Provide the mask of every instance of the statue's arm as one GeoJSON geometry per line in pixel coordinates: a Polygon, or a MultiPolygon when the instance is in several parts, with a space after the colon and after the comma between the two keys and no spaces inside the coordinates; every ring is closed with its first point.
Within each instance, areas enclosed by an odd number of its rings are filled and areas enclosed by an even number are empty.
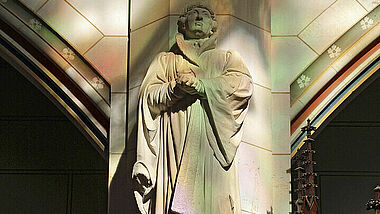
{"type": "Polygon", "coordinates": [[[142,99],[146,99],[148,105],[151,111],[152,115],[160,115],[161,112],[166,111],[184,97],[187,94],[182,90],[181,90],[176,81],[176,71],[172,69],[174,69],[173,63],[175,63],[175,55],[168,53],[159,53],[152,62],[148,70],[140,89],[141,97],[142,99]]]}
{"type": "MultiPolygon", "coordinates": [[[[223,98],[227,98],[233,100],[234,96],[232,96],[235,92],[239,96],[247,95],[248,99],[252,93],[253,86],[252,83],[252,79],[247,68],[243,62],[240,56],[237,52],[233,51],[227,51],[226,56],[226,63],[222,71],[215,71],[215,73],[220,73],[220,75],[215,77],[203,79],[199,79],[194,75],[185,72],[182,76],[179,72],[179,74],[177,83],[180,83],[180,87],[185,85],[184,91],[189,94],[193,95],[195,94],[199,95],[203,99],[207,99],[206,90],[210,91],[214,91],[220,94],[223,98]]],[[[242,97],[239,98],[235,96],[235,98],[239,99],[242,97]]]]}
{"type": "Polygon", "coordinates": [[[147,98],[148,104],[152,112],[153,113],[158,114],[163,111],[166,111],[172,106],[184,97],[185,95],[184,91],[180,90],[180,89],[175,81],[171,81],[169,82],[163,82],[158,84],[152,85],[147,89],[147,98]]]}
{"type": "MultiPolygon", "coordinates": [[[[217,94],[221,99],[225,99],[228,101],[245,101],[249,100],[252,94],[253,90],[253,82],[249,72],[242,59],[238,53],[234,51],[227,51],[226,56],[226,63],[222,71],[219,71],[220,75],[212,78],[204,79],[199,80],[197,86],[200,89],[196,89],[202,93],[206,93],[206,90],[208,93],[217,94]]],[[[205,97],[208,99],[211,97],[205,97]]]]}
{"type": "Polygon", "coordinates": [[[228,59],[221,74],[213,78],[203,79],[200,80],[203,85],[206,97],[204,106],[210,122],[209,125],[211,127],[207,133],[209,137],[211,146],[216,157],[222,166],[228,168],[233,161],[238,147],[241,141],[242,133],[242,125],[247,113],[249,101],[252,95],[253,89],[253,82],[248,70],[242,61],[239,55],[234,55],[234,53],[229,53],[228,59]]]}

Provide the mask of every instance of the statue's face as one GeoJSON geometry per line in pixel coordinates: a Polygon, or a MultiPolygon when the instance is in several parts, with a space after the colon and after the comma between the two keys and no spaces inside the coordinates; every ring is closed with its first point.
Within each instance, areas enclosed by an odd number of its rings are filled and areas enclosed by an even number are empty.
{"type": "Polygon", "coordinates": [[[186,22],[185,37],[188,39],[199,39],[208,37],[211,33],[213,22],[210,12],[206,9],[202,8],[195,8],[193,9],[187,13],[186,18],[186,22]]]}

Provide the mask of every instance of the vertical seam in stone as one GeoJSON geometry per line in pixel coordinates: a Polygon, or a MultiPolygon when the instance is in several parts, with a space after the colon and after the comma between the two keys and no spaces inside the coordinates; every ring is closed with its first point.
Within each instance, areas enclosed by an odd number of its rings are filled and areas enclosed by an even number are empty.
{"type": "Polygon", "coordinates": [[[126,58],[127,56],[126,62],[126,66],[125,64],[126,70],[126,93],[127,91],[126,98],[126,124],[125,129],[126,127],[125,134],[126,132],[125,143],[124,141],[125,147],[123,148],[127,148],[128,135],[129,123],[128,125],[129,117],[128,111],[129,109],[129,102],[130,92],[129,88],[130,86],[129,82],[130,64],[131,56],[130,49],[131,27],[131,0],[128,0],[128,25],[127,39],[126,58]]]}

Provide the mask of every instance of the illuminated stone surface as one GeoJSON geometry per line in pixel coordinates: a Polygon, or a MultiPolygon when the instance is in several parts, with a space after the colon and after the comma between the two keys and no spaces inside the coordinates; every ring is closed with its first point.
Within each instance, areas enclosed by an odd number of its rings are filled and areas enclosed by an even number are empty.
{"type": "MultiPolygon", "coordinates": [[[[220,0],[206,0],[203,2],[207,2],[214,10],[216,14],[227,14],[231,12],[232,8],[232,1],[220,0]]],[[[170,3],[170,14],[174,15],[178,15],[182,13],[186,5],[189,4],[190,1],[182,0],[184,1],[175,1],[171,0],[170,3]]]]}
{"type": "Polygon", "coordinates": [[[140,85],[145,75],[150,63],[153,59],[155,55],[163,51],[168,51],[168,32],[169,22],[168,18],[164,18],[151,24],[137,30],[131,33],[131,54],[130,59],[129,82],[129,89],[133,88],[140,85]]]}
{"type": "Polygon", "coordinates": [[[143,0],[145,1],[137,0],[132,0],[131,3],[131,30],[134,31],[137,29],[147,25],[164,17],[168,15],[169,13],[169,0],[143,0]],[[146,11],[149,11],[149,15],[148,15],[146,11]]]}
{"type": "Polygon", "coordinates": [[[283,213],[285,209],[286,210],[290,210],[290,205],[289,203],[291,200],[289,192],[290,188],[290,173],[286,173],[289,171],[290,167],[290,155],[273,155],[273,172],[272,170],[273,176],[273,213],[283,213]]]}
{"type": "Polygon", "coordinates": [[[272,94],[272,151],[274,154],[283,153],[290,153],[290,148],[289,144],[290,140],[290,130],[289,115],[290,111],[289,94],[272,94]]]}
{"type": "Polygon", "coordinates": [[[241,198],[242,210],[251,213],[265,213],[271,209],[272,203],[272,169],[271,152],[267,151],[245,143],[242,143],[239,148],[237,157],[238,167],[239,180],[240,192],[241,198]]]}
{"type": "Polygon", "coordinates": [[[45,21],[57,32],[73,45],[80,53],[84,53],[87,50],[101,38],[102,34],[90,23],[83,17],[79,14],[69,5],[65,1],[55,0],[50,0],[37,12],[42,18],[45,21]]]}
{"type": "Polygon", "coordinates": [[[311,2],[302,0],[273,0],[271,7],[271,26],[272,30],[271,31],[272,35],[297,35],[311,22],[334,2],[334,0],[324,0],[314,1],[311,5],[311,2]]]}
{"type": "Polygon", "coordinates": [[[112,94],[111,99],[112,97],[111,104],[111,112],[110,135],[110,140],[113,144],[110,144],[110,152],[113,153],[120,153],[124,152],[126,139],[126,133],[125,135],[126,125],[126,111],[125,104],[127,100],[127,96],[128,95],[119,93],[121,94],[116,93],[118,94],[112,94]]]}
{"type": "Polygon", "coordinates": [[[249,113],[243,125],[243,136],[242,140],[266,149],[271,150],[272,148],[271,118],[271,92],[266,88],[260,86],[254,85],[254,93],[251,100],[250,105],[248,109],[249,113]]]}
{"type": "Polygon", "coordinates": [[[362,3],[360,4],[364,6],[366,10],[370,11],[372,10],[380,4],[380,1],[378,0],[358,0],[358,2],[362,3]]]}
{"type": "Polygon", "coordinates": [[[71,4],[85,17],[105,35],[127,35],[128,29],[128,1],[126,0],[99,1],[88,0],[67,0],[71,4]]]}
{"type": "Polygon", "coordinates": [[[271,60],[272,64],[271,68],[272,72],[272,91],[289,91],[289,85],[305,67],[313,61],[318,55],[313,51],[299,39],[295,37],[272,37],[272,55],[271,60]]]}
{"type": "Polygon", "coordinates": [[[111,84],[111,88],[112,92],[126,92],[127,76],[126,66],[127,60],[127,42],[128,38],[124,37],[104,37],[93,47],[84,55],[98,70],[107,81],[111,84]]]}
{"type": "Polygon", "coordinates": [[[271,88],[271,83],[270,60],[270,50],[271,46],[270,42],[271,38],[269,33],[257,27],[242,21],[234,17],[228,16],[223,16],[219,18],[222,20],[221,27],[221,31],[222,37],[218,40],[218,44],[221,49],[229,50],[230,49],[235,50],[239,50],[239,52],[252,75],[255,83],[256,83],[268,88],[271,88]]]}
{"type": "Polygon", "coordinates": [[[366,10],[358,3],[354,0],[341,0],[338,1],[328,9],[324,12],[316,19],[303,31],[299,35],[301,39],[302,39],[320,54],[330,46],[337,39],[354,24],[365,14],[366,14],[366,10]]]}

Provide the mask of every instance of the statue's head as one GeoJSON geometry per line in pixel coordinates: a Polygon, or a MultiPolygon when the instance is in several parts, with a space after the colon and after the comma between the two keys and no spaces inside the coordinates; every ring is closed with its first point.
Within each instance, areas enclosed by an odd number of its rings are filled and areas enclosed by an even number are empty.
{"type": "Polygon", "coordinates": [[[183,34],[186,39],[199,39],[206,38],[212,35],[217,29],[217,24],[214,12],[209,5],[204,2],[197,2],[188,5],[185,9],[183,14],[180,15],[177,23],[178,27],[178,32],[183,34]]]}

